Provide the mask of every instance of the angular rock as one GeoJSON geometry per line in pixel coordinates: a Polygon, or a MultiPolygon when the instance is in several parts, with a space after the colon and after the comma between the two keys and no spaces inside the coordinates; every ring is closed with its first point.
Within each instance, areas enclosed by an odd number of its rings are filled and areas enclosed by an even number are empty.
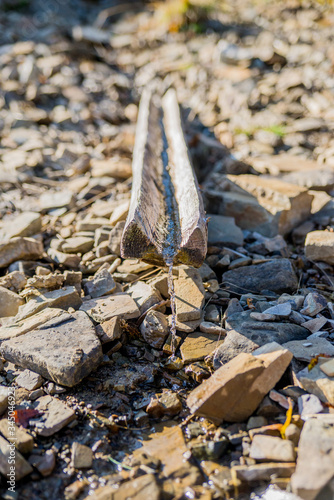
{"type": "Polygon", "coordinates": [[[34,329],[52,319],[57,317],[62,316],[63,312],[61,309],[53,308],[47,308],[31,316],[26,319],[20,320],[15,320],[7,326],[0,327],[0,341],[7,340],[24,334],[25,333],[34,329]]]}
{"type": "Polygon", "coordinates": [[[214,323],[204,321],[200,323],[200,331],[204,333],[211,333],[213,334],[225,336],[226,332],[222,327],[214,323]]]}
{"type": "Polygon", "coordinates": [[[329,231],[313,231],[307,234],[305,242],[305,252],[306,258],[312,261],[320,261],[325,262],[332,265],[334,264],[334,233],[329,231]]]}
{"type": "Polygon", "coordinates": [[[179,277],[174,281],[176,312],[176,319],[181,322],[192,321],[201,318],[201,313],[204,302],[205,292],[199,272],[195,269],[188,267],[179,269],[179,277]]]}
{"type": "Polygon", "coordinates": [[[81,444],[77,442],[72,443],[71,458],[71,467],[78,469],[91,468],[93,461],[93,453],[90,447],[81,444]]]}
{"type": "Polygon", "coordinates": [[[29,463],[35,467],[44,478],[50,475],[54,469],[56,464],[56,458],[54,450],[48,450],[42,455],[31,455],[29,458],[29,463]]]}
{"type": "Polygon", "coordinates": [[[287,259],[276,259],[271,261],[256,265],[247,266],[225,272],[222,277],[223,284],[232,292],[241,294],[250,292],[255,293],[260,293],[264,290],[269,290],[279,294],[286,292],[295,292],[298,287],[298,282],[297,277],[289,260],[287,259]]]}
{"type": "Polygon", "coordinates": [[[116,340],[120,339],[122,332],[121,325],[121,321],[119,317],[114,317],[96,326],[96,332],[102,344],[116,340]]]}
{"type": "MultiPolygon", "coordinates": [[[[161,500],[161,491],[154,474],[147,474],[142,476],[141,476],[124,483],[117,489],[112,486],[106,486],[95,490],[94,496],[94,500],[139,500],[140,498],[154,500],[161,500]]],[[[86,500],[91,500],[91,494],[84,499],[86,500]]]]}
{"type": "Polygon", "coordinates": [[[157,311],[150,311],[145,317],[143,322],[140,327],[141,334],[146,342],[152,347],[158,349],[162,348],[165,340],[168,335],[169,331],[169,327],[167,318],[161,313],[157,311]]]}
{"type": "Polygon", "coordinates": [[[314,292],[308,294],[305,298],[303,305],[303,307],[300,311],[300,313],[311,317],[315,316],[325,308],[327,307],[327,301],[320,293],[314,292]]]}
{"type": "Polygon", "coordinates": [[[75,412],[62,401],[54,397],[48,395],[40,398],[32,403],[32,408],[35,409],[43,414],[38,422],[35,418],[34,423],[35,429],[38,434],[46,437],[51,436],[67,425],[73,420],[75,419],[75,412]]]}
{"type": "Polygon", "coordinates": [[[81,254],[89,252],[94,246],[94,239],[89,237],[81,236],[74,236],[76,237],[67,238],[61,246],[61,250],[65,253],[70,254],[74,254],[81,253],[81,254]]]}
{"type": "Polygon", "coordinates": [[[24,273],[19,271],[16,271],[9,273],[4,276],[0,279],[0,286],[4,286],[3,287],[15,292],[20,292],[25,286],[27,282],[27,279],[24,273]]]}
{"type": "Polygon", "coordinates": [[[42,257],[44,249],[42,241],[33,238],[21,237],[11,238],[9,241],[0,242],[0,269],[9,266],[13,262],[20,260],[36,260],[42,257]]]}
{"type": "Polygon", "coordinates": [[[48,256],[55,262],[69,268],[77,268],[79,265],[81,259],[79,255],[75,254],[65,253],[60,251],[53,248],[49,248],[47,252],[48,256]]]}
{"type": "Polygon", "coordinates": [[[263,435],[255,435],[252,442],[250,449],[249,456],[256,460],[266,460],[282,462],[294,462],[296,455],[294,450],[294,446],[292,442],[288,440],[284,440],[278,437],[263,435]]]}
{"type": "Polygon", "coordinates": [[[0,287],[0,318],[14,316],[17,314],[19,307],[25,303],[25,300],[15,293],[1,286],[0,287]]]}
{"type": "Polygon", "coordinates": [[[286,350],[282,350],[255,356],[243,352],[228,363],[219,368],[212,376],[191,392],[187,399],[187,403],[191,411],[196,414],[211,419],[215,424],[219,424],[224,420],[234,422],[239,422],[249,417],[256,409],[265,395],[272,389],[283,374],[292,359],[292,354],[286,350]]]}
{"type": "Polygon", "coordinates": [[[93,298],[95,298],[110,294],[116,290],[116,284],[113,278],[107,269],[102,269],[101,271],[97,272],[94,276],[92,280],[88,280],[84,285],[84,289],[85,293],[93,298]]]}
{"type": "Polygon", "coordinates": [[[235,330],[231,330],[227,332],[224,342],[214,351],[212,358],[213,358],[213,366],[216,371],[220,366],[221,366],[227,363],[241,353],[250,353],[257,349],[258,344],[249,339],[245,336],[235,330]]]}
{"type": "Polygon", "coordinates": [[[314,500],[318,498],[328,499],[332,497],[332,489],[326,491],[326,487],[333,477],[334,465],[334,415],[320,415],[306,421],[303,427],[299,443],[296,470],[291,479],[292,491],[305,500],[314,500]]]}
{"type": "Polygon", "coordinates": [[[121,254],[120,248],[122,236],[125,224],[125,221],[119,221],[112,229],[110,232],[108,243],[108,247],[112,253],[118,256],[122,255],[121,254]]]}
{"type": "Polygon", "coordinates": [[[1,239],[9,239],[15,237],[28,237],[36,234],[40,232],[42,228],[42,220],[40,214],[33,212],[29,212],[27,211],[6,222],[1,232],[1,239]]]}
{"type": "Polygon", "coordinates": [[[8,387],[0,385],[0,415],[2,415],[7,409],[8,405],[8,401],[9,391],[8,387]]]}
{"type": "Polygon", "coordinates": [[[236,247],[243,245],[243,235],[242,231],[235,223],[235,219],[232,217],[228,217],[221,215],[208,215],[209,219],[208,228],[208,244],[211,245],[223,244],[226,245],[233,245],[236,247]]]}
{"type": "Polygon", "coordinates": [[[327,361],[326,358],[322,358],[310,371],[307,367],[297,373],[297,377],[302,387],[308,392],[317,396],[321,401],[329,404],[334,405],[334,377],[330,377],[325,374],[320,368],[322,362],[327,361]]]}
{"type": "Polygon", "coordinates": [[[122,264],[117,267],[117,271],[121,273],[138,274],[139,274],[153,268],[153,265],[146,263],[136,259],[125,259],[122,264]]]}
{"type": "Polygon", "coordinates": [[[140,311],[140,314],[142,314],[156,304],[162,301],[162,297],[158,291],[143,281],[139,281],[134,284],[129,286],[127,291],[137,305],[140,311]]]}
{"type": "Polygon", "coordinates": [[[40,387],[43,383],[43,378],[37,373],[33,372],[29,370],[24,370],[15,380],[18,386],[26,389],[27,390],[32,391],[40,387]]]}
{"type": "Polygon", "coordinates": [[[21,320],[28,318],[48,307],[55,308],[67,309],[70,307],[77,309],[83,303],[75,287],[73,286],[69,286],[61,289],[49,292],[41,293],[38,296],[31,299],[25,304],[19,308],[19,312],[15,318],[15,323],[21,322],[21,320]]]}
{"type": "Polygon", "coordinates": [[[278,304],[276,305],[264,310],[263,313],[282,317],[288,317],[291,312],[292,308],[290,302],[284,302],[286,303],[278,304]]]}
{"type": "Polygon", "coordinates": [[[20,452],[15,449],[15,444],[9,442],[0,435],[0,471],[5,478],[9,480],[9,475],[12,471],[11,467],[12,461],[12,458],[15,462],[15,479],[19,480],[31,473],[33,470],[31,466],[25,459],[20,452]]]}
{"type": "Polygon", "coordinates": [[[279,345],[289,341],[306,339],[309,335],[309,330],[293,323],[268,322],[252,321],[251,318],[251,311],[244,311],[244,312],[232,314],[227,318],[226,322],[227,338],[228,336],[229,330],[234,330],[260,346],[272,342],[277,342],[279,345]]]}
{"type": "Polygon", "coordinates": [[[177,415],[182,409],[182,404],[180,399],[176,393],[171,391],[166,391],[160,396],[156,399],[152,398],[150,404],[147,406],[146,411],[147,413],[155,418],[159,418],[164,415],[171,416],[171,417],[177,415]]]}
{"type": "Polygon", "coordinates": [[[318,397],[313,394],[304,394],[298,398],[298,411],[301,416],[301,418],[306,419],[305,417],[319,413],[323,412],[323,406],[320,401],[318,397]]]}
{"type": "Polygon", "coordinates": [[[101,323],[110,319],[116,316],[119,316],[124,319],[129,319],[138,318],[140,315],[140,311],[132,297],[125,293],[118,293],[111,296],[84,301],[80,309],[80,310],[88,312],[86,313],[96,321],[101,323]]]}
{"type": "Polygon", "coordinates": [[[295,463],[261,463],[249,466],[241,465],[234,466],[232,469],[236,475],[237,479],[241,481],[246,482],[270,481],[272,477],[287,478],[291,477],[291,476],[295,470],[295,463]]]}
{"type": "Polygon", "coordinates": [[[6,418],[0,419],[0,432],[8,441],[13,442],[18,451],[24,454],[30,453],[33,449],[34,445],[34,441],[33,437],[25,430],[21,427],[18,427],[14,422],[10,421],[6,418]]]}
{"type": "Polygon", "coordinates": [[[27,368],[59,384],[71,387],[78,383],[92,371],[97,368],[102,360],[102,351],[101,344],[95,333],[95,329],[85,312],[80,311],[71,315],[64,312],[61,317],[43,324],[38,328],[23,335],[4,342],[1,346],[1,354],[8,360],[22,367],[27,368]]]}
{"type": "Polygon", "coordinates": [[[223,339],[219,339],[216,334],[200,332],[195,332],[189,334],[184,341],[180,348],[181,355],[182,359],[185,363],[189,363],[194,361],[198,361],[204,359],[208,355],[212,353],[217,347],[223,343],[223,339]]]}
{"type": "Polygon", "coordinates": [[[290,350],[295,358],[301,361],[309,363],[314,358],[322,354],[326,354],[334,357],[334,346],[328,340],[318,337],[320,338],[315,338],[309,341],[291,341],[283,344],[283,347],[290,350]]]}
{"type": "Polygon", "coordinates": [[[330,377],[334,377],[334,359],[330,359],[329,361],[326,361],[320,364],[320,368],[323,373],[330,377]]]}

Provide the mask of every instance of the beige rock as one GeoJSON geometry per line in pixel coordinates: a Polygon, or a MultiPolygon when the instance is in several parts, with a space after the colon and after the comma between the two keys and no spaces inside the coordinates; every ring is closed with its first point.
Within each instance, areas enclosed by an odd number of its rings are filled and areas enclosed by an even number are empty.
{"type": "Polygon", "coordinates": [[[224,420],[235,422],[242,421],[250,416],[256,409],[264,397],[275,385],[279,380],[292,359],[292,354],[287,350],[283,349],[253,357],[251,354],[242,353],[218,369],[212,376],[191,392],[187,399],[187,403],[191,411],[196,414],[211,419],[214,423],[219,424],[224,420]]]}
{"type": "Polygon", "coordinates": [[[120,203],[118,207],[114,210],[111,216],[109,221],[110,225],[115,226],[118,222],[126,220],[129,209],[130,204],[130,200],[127,200],[122,203],[120,203]]]}
{"type": "Polygon", "coordinates": [[[40,214],[33,212],[29,212],[27,211],[6,222],[2,230],[2,234],[1,236],[5,239],[9,239],[15,237],[28,237],[36,234],[40,232],[42,227],[42,220],[40,214]]]}
{"type": "Polygon", "coordinates": [[[1,327],[0,330],[0,341],[8,340],[8,339],[16,337],[32,330],[52,319],[60,316],[63,314],[63,310],[56,308],[47,308],[43,310],[26,319],[16,321],[15,318],[10,325],[1,327]]]}
{"type": "Polygon", "coordinates": [[[29,459],[29,463],[38,470],[43,477],[46,477],[50,475],[54,469],[56,464],[56,456],[54,450],[48,450],[42,455],[30,455],[29,459]]]}
{"type": "Polygon", "coordinates": [[[113,317],[118,316],[124,319],[132,319],[140,316],[140,312],[134,300],[128,294],[122,293],[118,293],[111,296],[84,301],[80,309],[87,312],[88,315],[98,322],[105,322],[113,317]]]}
{"type": "Polygon", "coordinates": [[[166,391],[160,396],[156,399],[152,398],[149,404],[146,409],[147,413],[155,418],[158,418],[164,415],[171,416],[171,417],[177,415],[182,409],[182,404],[180,399],[178,395],[171,391],[166,391]]]}
{"type": "MultiPolygon", "coordinates": [[[[138,500],[143,499],[156,500],[160,500],[161,496],[161,492],[155,477],[153,474],[147,474],[124,483],[117,489],[112,486],[103,487],[96,490],[93,496],[94,500],[138,500]]],[[[85,500],[92,500],[92,496],[90,495],[85,498],[85,500]]]]}
{"type": "Polygon", "coordinates": [[[317,396],[322,402],[329,403],[334,406],[334,376],[327,376],[325,372],[321,370],[321,364],[327,361],[327,358],[322,358],[310,371],[307,367],[297,373],[297,377],[300,383],[304,389],[308,392],[317,396]]]}
{"type": "Polygon", "coordinates": [[[245,482],[270,481],[272,477],[287,478],[291,477],[291,476],[295,470],[295,463],[274,463],[271,462],[267,463],[261,463],[253,465],[247,466],[243,465],[231,467],[233,472],[240,481],[245,482]]]}
{"type": "Polygon", "coordinates": [[[91,173],[92,177],[102,177],[106,176],[113,177],[117,179],[125,179],[130,178],[132,174],[131,161],[125,158],[110,158],[102,160],[92,159],[91,162],[91,173]]]}
{"type": "Polygon", "coordinates": [[[334,415],[317,415],[317,418],[312,418],[306,421],[303,427],[299,443],[296,470],[291,479],[292,490],[304,500],[314,500],[317,498],[331,498],[332,494],[321,496],[320,493],[333,478],[334,464],[334,415]]]}
{"type": "Polygon", "coordinates": [[[9,388],[5,386],[1,386],[0,384],[0,415],[1,415],[6,411],[8,406],[8,402],[9,388]]]}
{"type": "Polygon", "coordinates": [[[176,302],[176,317],[178,321],[185,322],[200,319],[204,302],[205,292],[200,274],[196,269],[188,267],[179,269],[179,277],[174,282],[176,302]]]}
{"type": "Polygon", "coordinates": [[[189,334],[181,346],[180,349],[182,359],[185,363],[189,363],[194,361],[198,361],[203,359],[210,354],[218,347],[223,343],[223,339],[219,339],[216,333],[193,332],[189,334]]]}
{"type": "Polygon", "coordinates": [[[81,236],[73,236],[75,237],[67,238],[63,243],[61,248],[63,252],[68,254],[85,253],[89,251],[93,248],[94,244],[94,239],[89,237],[81,236]]]}
{"type": "Polygon", "coordinates": [[[334,377],[334,359],[330,359],[330,360],[320,364],[320,370],[325,373],[328,377],[334,377]]]}
{"type": "Polygon", "coordinates": [[[121,323],[121,319],[116,316],[96,326],[96,332],[102,344],[116,340],[120,338],[122,334],[121,323]]]}
{"type": "Polygon", "coordinates": [[[334,264],[334,232],[326,231],[313,231],[307,234],[305,242],[305,252],[306,258],[312,261],[321,261],[326,262],[329,264],[334,264]]]}
{"type": "Polygon", "coordinates": [[[11,470],[11,459],[13,458],[15,461],[15,479],[19,480],[31,473],[33,470],[31,466],[25,459],[18,450],[15,449],[15,444],[9,442],[4,438],[0,435],[0,471],[4,477],[8,477],[11,470]]]}
{"type": "Polygon", "coordinates": [[[62,401],[51,396],[47,395],[36,400],[32,405],[34,409],[43,412],[43,419],[39,422],[34,422],[37,434],[48,437],[53,435],[67,425],[73,420],[75,419],[75,412],[62,401]]]}
{"type": "Polygon", "coordinates": [[[20,260],[35,260],[41,257],[43,253],[43,245],[42,241],[33,238],[21,237],[16,237],[9,240],[0,243],[0,268],[6,267],[13,262],[20,260]]]}
{"type": "Polygon", "coordinates": [[[77,469],[91,468],[93,460],[93,453],[91,449],[87,446],[81,444],[77,442],[73,442],[72,447],[71,466],[77,469]]]}
{"type": "Polygon", "coordinates": [[[26,454],[31,452],[34,446],[34,440],[32,436],[25,430],[21,427],[19,427],[13,422],[5,418],[0,420],[0,432],[4,437],[10,441],[13,439],[15,446],[19,452],[26,454]]]}
{"type": "Polygon", "coordinates": [[[221,327],[221,326],[211,322],[203,321],[204,322],[200,323],[200,331],[206,333],[210,333],[218,335],[225,336],[226,334],[226,330],[221,327]]]}
{"type": "Polygon", "coordinates": [[[132,285],[130,285],[127,291],[131,296],[136,303],[140,311],[140,314],[142,314],[148,310],[149,308],[162,301],[162,298],[159,292],[154,288],[146,283],[142,281],[138,281],[132,285]]]}
{"type": "Polygon", "coordinates": [[[259,460],[269,460],[281,462],[293,462],[296,456],[293,443],[288,440],[284,440],[279,437],[258,434],[254,436],[250,449],[249,456],[254,459],[259,460]]]}
{"type": "Polygon", "coordinates": [[[33,287],[39,289],[41,288],[52,289],[60,288],[64,282],[64,276],[61,274],[51,273],[41,275],[37,275],[27,280],[27,287],[33,287]]]}
{"type": "Polygon", "coordinates": [[[25,286],[27,282],[27,278],[26,278],[24,273],[19,271],[13,271],[0,278],[0,286],[11,290],[15,292],[18,292],[22,290],[25,286]]]}
{"type": "Polygon", "coordinates": [[[19,306],[23,305],[26,302],[20,296],[4,287],[0,286],[0,318],[5,317],[14,316],[18,313],[19,306]]]}
{"type": "Polygon", "coordinates": [[[55,262],[59,264],[62,264],[67,267],[72,268],[77,268],[80,262],[80,258],[81,257],[76,254],[65,253],[60,251],[53,248],[49,248],[47,252],[48,256],[55,262]]]}
{"type": "Polygon", "coordinates": [[[149,270],[153,268],[154,266],[136,259],[125,259],[122,264],[117,267],[117,271],[121,273],[129,273],[138,274],[149,270]]]}
{"type": "Polygon", "coordinates": [[[30,370],[26,369],[17,377],[15,381],[18,386],[26,389],[27,390],[32,391],[40,387],[43,383],[43,378],[37,373],[33,372],[30,370]]]}

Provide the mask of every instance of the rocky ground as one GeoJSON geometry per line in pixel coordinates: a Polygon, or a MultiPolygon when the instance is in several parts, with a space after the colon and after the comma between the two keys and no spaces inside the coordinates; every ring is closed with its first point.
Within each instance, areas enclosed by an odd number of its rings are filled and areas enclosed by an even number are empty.
{"type": "Polygon", "coordinates": [[[0,414],[0,455],[2,499],[193,499],[332,500],[334,496],[334,308],[333,303],[334,229],[334,89],[333,9],[324,3],[301,1],[268,2],[241,0],[218,2],[213,10],[200,1],[154,4],[48,0],[14,1],[0,2],[0,271],[0,414]],[[166,269],[120,258],[120,240],[129,205],[131,185],[131,160],[139,99],[143,88],[150,83],[160,94],[173,85],[181,102],[186,135],[209,218],[208,255],[200,269],[183,266],[174,269],[177,322],[177,351],[173,357],[169,332],[171,316],[166,269]],[[13,442],[16,447],[16,492],[6,484],[13,442]]]}

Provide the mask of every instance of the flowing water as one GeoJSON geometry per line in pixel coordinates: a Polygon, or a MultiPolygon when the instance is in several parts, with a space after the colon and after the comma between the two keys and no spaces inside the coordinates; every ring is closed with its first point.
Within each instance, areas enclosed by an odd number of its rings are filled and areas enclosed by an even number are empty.
{"type": "Polygon", "coordinates": [[[167,261],[166,263],[168,267],[168,292],[170,297],[170,301],[172,316],[170,332],[172,336],[172,344],[171,342],[173,355],[175,354],[176,346],[176,316],[175,297],[175,293],[173,277],[173,262],[171,261],[167,261]]]}

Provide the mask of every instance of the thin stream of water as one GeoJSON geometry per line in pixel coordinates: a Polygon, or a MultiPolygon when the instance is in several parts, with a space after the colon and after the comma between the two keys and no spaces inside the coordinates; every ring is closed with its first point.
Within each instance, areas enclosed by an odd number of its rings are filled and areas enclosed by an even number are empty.
{"type": "Polygon", "coordinates": [[[168,267],[168,291],[170,298],[170,302],[172,314],[172,316],[170,332],[172,336],[172,343],[171,343],[173,355],[174,356],[176,348],[176,316],[175,297],[175,293],[173,277],[173,262],[171,261],[166,262],[166,263],[168,267]]]}

